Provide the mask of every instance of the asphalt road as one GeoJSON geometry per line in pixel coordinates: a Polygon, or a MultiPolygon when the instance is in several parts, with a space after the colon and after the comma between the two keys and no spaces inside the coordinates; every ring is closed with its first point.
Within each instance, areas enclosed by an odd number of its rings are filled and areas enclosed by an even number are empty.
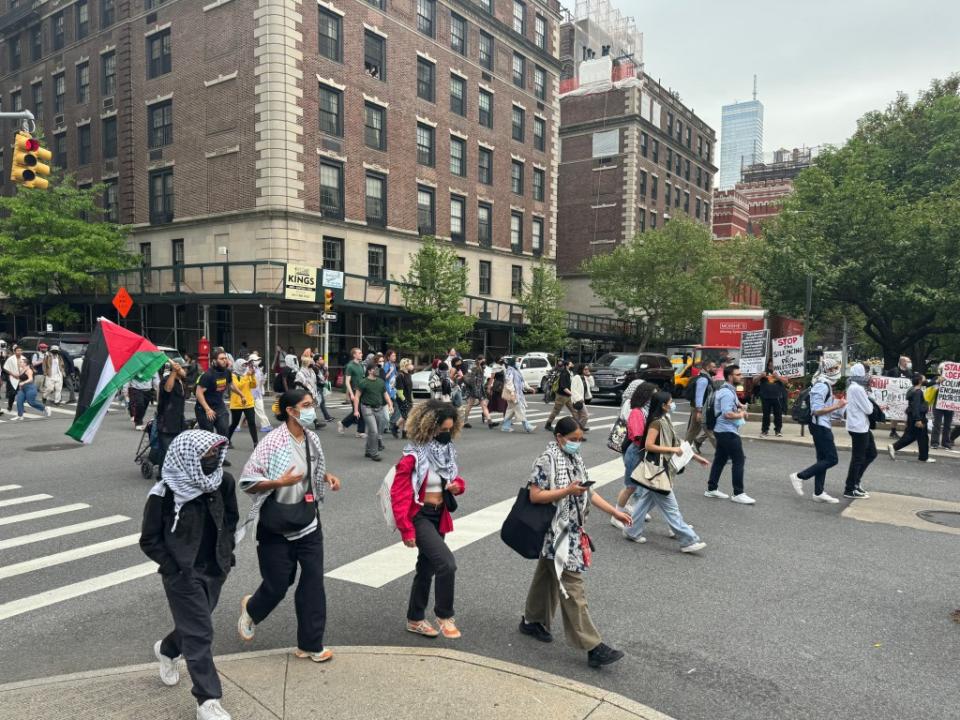
{"type": "MultiPolygon", "coordinates": [[[[598,550],[586,580],[591,612],[606,641],[628,653],[620,664],[595,672],[558,632],[555,644],[545,646],[518,634],[516,629],[533,566],[507,550],[494,533],[457,551],[457,618],[464,635],[457,648],[538,668],[615,691],[681,719],[860,718],[954,718],[960,703],[955,671],[960,659],[960,629],[948,616],[960,603],[955,536],[840,517],[847,504],[819,505],[795,496],[785,477],[811,461],[811,449],[748,440],[747,491],[759,501],[753,508],[702,497],[706,473],[698,468],[683,474],[677,493],[683,513],[709,546],[700,556],[681,555],[657,516],[648,526],[646,545],[627,543],[599,512],[588,522],[598,550]]],[[[136,544],[47,567],[10,572],[11,566],[135,534],[149,484],[132,461],[138,437],[121,411],[109,415],[93,446],[79,447],[63,435],[71,420],[67,414],[0,426],[0,677],[10,681],[149,661],[153,642],[169,630],[170,620],[158,576],[152,574],[37,609],[19,611],[44,594],[144,563],[136,544]],[[18,545],[27,535],[112,516],[129,518],[66,536],[18,545]],[[9,523],[10,517],[80,503],[91,507],[9,523]],[[4,501],[40,494],[52,496],[14,506],[4,501]]],[[[344,490],[330,495],[323,511],[327,571],[397,543],[379,518],[374,496],[387,465],[363,459],[363,442],[326,428],[321,434],[329,468],[344,480],[344,490]]],[[[467,430],[457,445],[469,492],[460,499],[461,516],[513,497],[549,437],[542,429],[542,402],[531,406],[541,413],[536,434],[504,434],[481,428],[467,430]]],[[[378,588],[328,578],[328,645],[403,645],[428,642],[403,631],[409,574],[378,588]]],[[[234,631],[239,599],[258,584],[254,543],[249,539],[237,549],[238,565],[227,581],[215,618],[217,654],[294,645],[295,623],[291,596],[259,628],[253,645],[243,645],[234,631]]],[[[959,458],[933,465],[879,458],[864,483],[870,490],[958,501],[959,458]]],[[[615,408],[593,407],[597,429],[582,450],[589,467],[614,459],[603,443],[615,408]]],[[[249,436],[239,432],[231,456],[237,474],[250,448],[249,436]]],[[[849,454],[840,452],[841,466],[828,477],[828,490],[839,495],[849,454]]],[[[385,457],[397,456],[402,443],[389,439],[385,457]]],[[[600,490],[610,500],[620,486],[615,481],[600,490]]],[[[720,487],[729,491],[729,470],[720,487]]]]}

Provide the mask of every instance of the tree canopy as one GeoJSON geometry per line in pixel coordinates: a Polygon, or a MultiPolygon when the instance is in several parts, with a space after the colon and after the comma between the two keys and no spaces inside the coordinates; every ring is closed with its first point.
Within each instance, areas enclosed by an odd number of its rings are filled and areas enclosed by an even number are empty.
{"type": "Polygon", "coordinates": [[[899,354],[922,355],[936,351],[938,340],[960,330],[960,75],[935,82],[912,103],[903,93],[884,110],[868,113],[859,121],[857,131],[843,147],[824,151],[795,181],[795,191],[776,220],[764,226],[764,247],[758,259],[756,279],[767,304],[777,311],[795,314],[803,313],[806,274],[813,275],[813,320],[840,306],[856,309],[856,315],[863,318],[863,331],[882,348],[886,365],[893,367],[899,354]]]}
{"type": "Polygon", "coordinates": [[[432,236],[423,237],[421,246],[416,253],[411,254],[408,273],[400,277],[400,290],[405,309],[414,317],[412,327],[397,334],[394,340],[399,347],[422,353],[441,354],[451,347],[461,344],[476,322],[476,318],[464,314],[461,307],[467,286],[467,271],[451,247],[439,244],[432,236]]]}
{"type": "Polygon", "coordinates": [[[566,313],[562,307],[564,292],[553,267],[542,262],[533,268],[530,282],[524,286],[520,301],[524,309],[524,317],[527,324],[523,332],[516,337],[516,345],[520,351],[540,351],[555,352],[563,345],[567,336],[566,313]]]}
{"type": "Polygon", "coordinates": [[[620,318],[637,321],[639,329],[639,350],[644,350],[652,339],[680,337],[699,332],[703,310],[726,307],[726,279],[736,274],[732,255],[734,247],[715,242],[708,227],[679,216],[661,228],[647,231],[609,253],[595,256],[584,263],[584,268],[590,277],[590,286],[603,305],[611,310],[620,318]]]}

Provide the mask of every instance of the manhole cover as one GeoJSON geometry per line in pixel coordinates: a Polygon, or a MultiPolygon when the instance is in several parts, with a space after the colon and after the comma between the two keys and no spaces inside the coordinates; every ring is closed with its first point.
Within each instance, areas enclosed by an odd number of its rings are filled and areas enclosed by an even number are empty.
{"type": "Polygon", "coordinates": [[[930,510],[926,511],[918,511],[917,516],[926,521],[937,524],[956,528],[960,528],[960,512],[946,511],[935,511],[930,510]]]}
{"type": "Polygon", "coordinates": [[[32,452],[44,452],[51,451],[70,450],[83,447],[83,445],[78,443],[60,443],[56,444],[50,444],[34,446],[25,448],[25,450],[32,452]]]}

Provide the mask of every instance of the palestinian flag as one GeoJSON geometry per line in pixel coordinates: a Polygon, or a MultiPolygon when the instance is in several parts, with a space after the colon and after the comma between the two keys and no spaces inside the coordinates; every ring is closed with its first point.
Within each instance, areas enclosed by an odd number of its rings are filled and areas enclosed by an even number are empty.
{"type": "Polygon", "coordinates": [[[147,339],[104,318],[99,318],[97,326],[85,353],[80,379],[80,385],[75,420],[66,434],[72,438],[86,444],[90,443],[100,426],[113,397],[122,387],[135,378],[146,380],[153,376],[168,360],[167,356],[147,339]]]}

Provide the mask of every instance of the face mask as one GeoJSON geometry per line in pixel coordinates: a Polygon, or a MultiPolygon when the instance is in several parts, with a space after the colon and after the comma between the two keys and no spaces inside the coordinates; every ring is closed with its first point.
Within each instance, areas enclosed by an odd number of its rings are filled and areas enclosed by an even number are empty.
{"type": "Polygon", "coordinates": [[[912,370],[912,362],[908,362],[906,365],[905,369],[908,371],[912,370]]]}
{"type": "Polygon", "coordinates": [[[743,418],[738,418],[733,421],[734,426],[738,428],[743,426],[746,422],[747,421],[743,418]]]}
{"type": "Polygon", "coordinates": [[[300,410],[300,414],[297,418],[298,422],[305,428],[314,426],[316,418],[316,412],[314,408],[310,407],[311,408],[305,408],[300,410]]]}
{"type": "Polygon", "coordinates": [[[219,455],[211,457],[202,457],[200,462],[203,473],[208,476],[214,473],[219,468],[219,455]]]}
{"type": "Polygon", "coordinates": [[[677,408],[677,406],[675,402],[671,401],[670,403],[668,412],[672,413],[676,412],[677,408]]]}
{"type": "Polygon", "coordinates": [[[563,449],[567,454],[574,455],[579,453],[581,442],[571,441],[567,440],[564,444],[563,449]]]}
{"type": "Polygon", "coordinates": [[[442,445],[446,445],[450,443],[452,439],[452,431],[442,431],[435,437],[436,441],[442,445]]]}

